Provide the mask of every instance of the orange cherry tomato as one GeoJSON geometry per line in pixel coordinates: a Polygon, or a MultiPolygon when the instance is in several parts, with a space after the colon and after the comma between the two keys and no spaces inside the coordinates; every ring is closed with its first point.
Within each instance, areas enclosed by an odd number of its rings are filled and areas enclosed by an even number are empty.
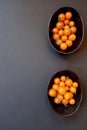
{"type": "Polygon", "coordinates": [[[75,34],[72,34],[69,36],[69,40],[74,41],[76,40],[76,35],[75,34]]]}
{"type": "Polygon", "coordinates": [[[54,89],[50,89],[48,94],[49,94],[50,97],[56,97],[57,93],[54,89]]]}
{"type": "Polygon", "coordinates": [[[76,88],[72,86],[70,88],[70,92],[74,93],[75,95],[76,93],[76,88]]]}
{"type": "Polygon", "coordinates": [[[64,21],[65,19],[65,14],[62,13],[58,15],[58,21],[64,21]]]}
{"type": "Polygon", "coordinates": [[[66,43],[68,47],[71,47],[73,43],[71,40],[66,40],[66,43]]]}
{"type": "Polygon", "coordinates": [[[67,99],[63,99],[62,101],[63,105],[67,105],[69,102],[67,99]]]}
{"type": "Polygon", "coordinates": [[[64,43],[67,39],[67,36],[65,35],[63,35],[61,39],[64,43]]]}
{"type": "Polygon", "coordinates": [[[60,84],[60,79],[58,77],[54,79],[54,83],[58,85],[60,84]]]}
{"type": "Polygon", "coordinates": [[[71,33],[76,33],[77,29],[74,25],[73,27],[70,28],[71,33]]]}
{"type": "Polygon", "coordinates": [[[61,43],[60,45],[60,49],[63,50],[63,51],[67,49],[67,44],[65,43],[61,43]]]}
{"type": "Polygon", "coordinates": [[[70,21],[67,19],[64,21],[65,26],[66,25],[68,25],[70,21]]]}
{"type": "Polygon", "coordinates": [[[53,34],[53,38],[54,40],[58,40],[59,39],[59,35],[57,34],[53,34]]]}
{"type": "Polygon", "coordinates": [[[56,42],[57,45],[60,45],[62,42],[61,38],[60,40],[59,38],[56,42]]]}
{"type": "Polygon", "coordinates": [[[60,87],[56,84],[53,84],[52,87],[52,89],[56,90],[57,92],[59,88],[60,87]]]}
{"type": "Polygon", "coordinates": [[[65,24],[64,29],[69,29],[69,27],[70,26],[66,25],[65,24]]]}
{"type": "Polygon", "coordinates": [[[70,34],[70,29],[65,29],[64,32],[65,35],[69,36],[70,34]]]}
{"type": "Polygon", "coordinates": [[[64,23],[60,21],[61,22],[57,22],[56,26],[58,29],[62,29],[64,25],[64,23]]]}
{"type": "Polygon", "coordinates": [[[69,87],[65,86],[65,90],[68,91],[69,91],[69,87]]]}
{"type": "Polygon", "coordinates": [[[52,32],[54,33],[58,33],[58,28],[53,28],[52,32]]]}
{"type": "Polygon", "coordinates": [[[69,100],[71,97],[71,93],[70,92],[66,92],[64,96],[65,99],[69,100]]]}
{"type": "Polygon", "coordinates": [[[73,87],[77,88],[79,86],[78,83],[79,82],[73,82],[73,87]]]}
{"type": "Polygon", "coordinates": [[[74,26],[75,22],[74,24],[74,21],[70,21],[69,24],[70,27],[74,26]]]}
{"type": "Polygon", "coordinates": [[[60,30],[59,31],[59,36],[63,36],[64,32],[62,29],[60,30]]]}
{"type": "Polygon", "coordinates": [[[59,85],[61,87],[65,87],[65,82],[61,81],[59,85]]]}
{"type": "Polygon", "coordinates": [[[72,13],[68,11],[68,13],[67,11],[65,15],[66,19],[71,19],[72,17],[72,13]]]}
{"type": "Polygon", "coordinates": [[[65,95],[66,91],[64,87],[60,87],[58,91],[60,95],[65,95]]]}
{"type": "Polygon", "coordinates": [[[69,100],[70,105],[74,105],[75,103],[75,99],[73,98],[69,100]]]}
{"type": "Polygon", "coordinates": [[[62,82],[66,81],[66,76],[63,75],[60,77],[61,81],[64,81],[62,82]]]}
{"type": "Polygon", "coordinates": [[[66,86],[70,87],[70,85],[71,87],[73,83],[72,79],[69,78],[69,80],[68,78],[65,82],[66,86]]]}

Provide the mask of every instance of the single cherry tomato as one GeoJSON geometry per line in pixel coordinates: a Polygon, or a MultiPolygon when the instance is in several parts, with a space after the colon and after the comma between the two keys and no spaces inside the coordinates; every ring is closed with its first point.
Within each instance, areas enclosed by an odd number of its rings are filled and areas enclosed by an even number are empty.
{"type": "Polygon", "coordinates": [[[78,83],[79,82],[73,82],[73,87],[77,88],[79,86],[78,83]]]}
{"type": "Polygon", "coordinates": [[[71,40],[66,40],[66,43],[68,47],[71,47],[73,43],[71,40]]]}
{"type": "Polygon", "coordinates": [[[65,43],[61,43],[60,45],[60,49],[63,50],[63,51],[67,49],[67,44],[65,43]]]}
{"type": "Polygon", "coordinates": [[[64,96],[65,99],[69,100],[71,97],[71,93],[70,92],[66,92],[64,96]]]}
{"type": "Polygon", "coordinates": [[[70,87],[70,85],[71,87],[73,83],[72,79],[68,78],[65,82],[66,86],[70,87]]]}
{"type": "Polygon", "coordinates": [[[71,33],[76,33],[77,29],[74,25],[73,27],[70,28],[71,33]]]}
{"type": "Polygon", "coordinates": [[[53,34],[53,38],[54,40],[58,40],[59,39],[59,35],[57,34],[53,34]]]}
{"type": "Polygon", "coordinates": [[[63,105],[66,105],[70,102],[66,99],[63,99],[62,102],[63,105]]]}
{"type": "Polygon", "coordinates": [[[62,42],[61,38],[60,40],[59,38],[56,42],[57,45],[60,45],[62,42]]]}
{"type": "Polygon", "coordinates": [[[67,19],[64,21],[65,26],[66,25],[68,25],[70,21],[67,19]]]}
{"type": "Polygon", "coordinates": [[[57,93],[54,89],[50,89],[48,94],[49,94],[50,97],[56,97],[57,93]]]}
{"type": "Polygon", "coordinates": [[[58,29],[62,29],[64,25],[64,23],[60,21],[61,22],[57,22],[56,26],[58,29]]]}
{"type": "Polygon", "coordinates": [[[67,39],[67,36],[65,35],[64,34],[61,38],[61,39],[64,43],[67,39]]]}
{"type": "Polygon", "coordinates": [[[64,34],[68,36],[69,36],[71,32],[70,33],[70,29],[64,29],[64,34]]]}
{"type": "Polygon", "coordinates": [[[66,91],[64,87],[60,87],[58,91],[60,95],[65,95],[66,91]]]}
{"type": "Polygon", "coordinates": [[[60,87],[56,84],[53,84],[52,87],[52,89],[56,90],[57,92],[59,88],[60,87]]]}
{"type": "Polygon", "coordinates": [[[52,32],[54,33],[58,33],[58,28],[53,28],[52,32]]]}
{"type": "Polygon", "coordinates": [[[69,24],[70,27],[74,26],[75,22],[74,24],[74,21],[70,21],[69,24]]]}
{"type": "Polygon", "coordinates": [[[62,75],[60,78],[60,80],[64,82],[65,80],[66,82],[66,76],[62,75]]]}
{"type": "Polygon", "coordinates": [[[75,34],[72,34],[69,36],[69,40],[74,41],[76,40],[76,35],[75,34]]]}
{"type": "Polygon", "coordinates": [[[76,93],[76,88],[72,86],[70,88],[70,92],[74,93],[75,95],[76,93]]]}
{"type": "Polygon", "coordinates": [[[54,83],[58,85],[60,84],[60,79],[58,77],[54,79],[54,83]]]}
{"type": "Polygon", "coordinates": [[[72,17],[72,13],[68,11],[68,13],[67,11],[65,15],[66,19],[71,19],[72,17]]]}
{"type": "Polygon", "coordinates": [[[74,105],[75,103],[75,99],[73,98],[69,100],[70,105],[74,105]]]}
{"type": "Polygon", "coordinates": [[[58,21],[64,21],[65,19],[65,14],[62,13],[58,15],[58,21]]]}

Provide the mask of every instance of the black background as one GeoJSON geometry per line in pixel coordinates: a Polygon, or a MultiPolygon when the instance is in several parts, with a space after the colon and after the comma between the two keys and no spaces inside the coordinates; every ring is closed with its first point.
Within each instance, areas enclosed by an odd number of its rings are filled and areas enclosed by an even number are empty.
{"type": "Polygon", "coordinates": [[[87,31],[87,0],[0,0],[0,130],[87,130],[87,83],[87,31]],[[82,45],[78,51],[70,55],[64,56],[58,54],[51,48],[49,44],[47,31],[48,27],[48,23],[51,16],[57,9],[65,6],[69,6],[75,8],[79,12],[83,19],[84,23],[85,31],[84,40],[82,45]],[[76,72],[79,76],[81,83],[83,91],[83,100],[79,110],[71,117],[64,117],[54,112],[50,105],[48,101],[47,92],[47,88],[48,82],[51,77],[54,73],[64,69],[68,69],[76,72]]]}

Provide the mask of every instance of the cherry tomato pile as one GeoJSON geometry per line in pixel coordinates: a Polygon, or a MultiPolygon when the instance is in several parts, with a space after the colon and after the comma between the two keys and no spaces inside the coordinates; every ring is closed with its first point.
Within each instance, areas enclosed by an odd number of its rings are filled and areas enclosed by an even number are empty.
{"type": "Polygon", "coordinates": [[[72,13],[71,12],[67,12],[64,14],[65,13],[60,13],[58,16],[58,21],[55,26],[52,30],[53,34],[53,39],[55,40],[55,44],[59,46],[62,51],[63,49],[63,51],[72,46],[74,41],[76,40],[76,33],[77,29],[75,25],[75,22],[71,20],[72,18],[72,13]]]}
{"type": "Polygon", "coordinates": [[[54,98],[54,102],[57,104],[59,104],[68,105],[66,104],[74,105],[76,101],[75,100],[74,96],[76,93],[77,89],[79,85],[78,86],[78,82],[74,81],[70,78],[64,75],[63,74],[60,78],[58,77],[57,76],[54,80],[54,82],[51,89],[49,89],[48,93],[50,97],[54,98]]]}

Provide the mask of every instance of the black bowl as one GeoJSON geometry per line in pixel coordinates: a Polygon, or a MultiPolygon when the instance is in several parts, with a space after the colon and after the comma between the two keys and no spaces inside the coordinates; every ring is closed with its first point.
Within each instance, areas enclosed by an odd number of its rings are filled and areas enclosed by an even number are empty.
{"type": "Polygon", "coordinates": [[[64,54],[69,54],[73,53],[78,50],[82,43],[84,35],[84,29],[82,17],[80,15],[74,8],[70,7],[63,7],[59,9],[52,15],[52,16],[50,20],[48,30],[48,34],[50,42],[50,44],[54,49],[56,51],[59,53],[64,54]],[[64,51],[60,49],[61,48],[57,45],[55,43],[54,39],[52,38],[53,36],[52,30],[55,26],[58,20],[58,15],[61,13],[67,13],[65,12],[69,11],[72,13],[72,17],[71,21],[72,19],[75,23],[75,25],[77,29],[76,35],[76,39],[73,43],[73,45],[64,51]]]}
{"type": "Polygon", "coordinates": [[[79,78],[78,77],[74,72],[67,70],[64,70],[60,71],[54,74],[50,80],[48,86],[48,88],[47,93],[50,104],[54,110],[56,112],[61,114],[65,116],[69,116],[74,114],[78,109],[81,103],[82,99],[82,92],[79,78]],[[74,105],[71,105],[69,104],[66,106],[62,104],[55,104],[53,99],[55,98],[50,97],[48,94],[49,90],[51,89],[53,84],[54,84],[54,79],[57,77],[63,76],[61,75],[69,76],[69,78],[70,78],[74,81],[78,82],[79,86],[78,86],[76,94],[75,93],[74,97],[76,101],[74,105]]]}

